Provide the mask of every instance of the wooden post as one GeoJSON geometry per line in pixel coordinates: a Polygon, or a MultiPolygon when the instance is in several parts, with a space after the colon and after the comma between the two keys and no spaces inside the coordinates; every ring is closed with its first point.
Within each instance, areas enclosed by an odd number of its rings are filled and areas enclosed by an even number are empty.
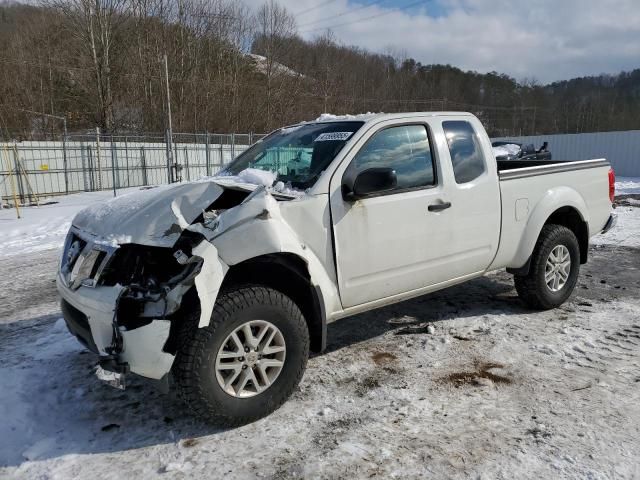
{"type": "MultiPolygon", "coordinates": [[[[7,171],[12,191],[13,201],[14,199],[14,205],[16,209],[17,218],[19,219],[21,218],[19,205],[17,199],[15,183],[12,174],[8,151],[6,143],[3,149],[5,156],[7,160],[7,171]]],[[[3,168],[4,166],[4,160],[3,162],[3,168]]]]}
{"type": "Polygon", "coordinates": [[[25,200],[24,188],[22,184],[21,175],[20,173],[19,162],[17,144],[14,144],[13,152],[14,156],[14,161],[15,175],[17,180],[17,184],[20,200],[22,202],[26,201],[25,200]]]}

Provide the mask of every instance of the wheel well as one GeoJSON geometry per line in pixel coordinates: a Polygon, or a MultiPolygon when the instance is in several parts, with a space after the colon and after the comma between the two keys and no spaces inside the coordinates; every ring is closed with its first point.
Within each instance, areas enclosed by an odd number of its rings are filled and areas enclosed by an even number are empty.
{"type": "Polygon", "coordinates": [[[305,318],[309,330],[310,344],[310,349],[315,352],[322,352],[326,345],[326,318],[323,312],[322,292],[312,284],[306,262],[295,254],[280,253],[259,256],[231,266],[223,281],[220,291],[223,292],[236,286],[249,284],[266,286],[279,291],[290,297],[297,304],[305,318]]]}
{"type": "Polygon", "coordinates": [[[588,227],[587,223],[583,220],[580,214],[575,208],[566,206],[557,210],[549,217],[545,223],[545,225],[552,224],[564,226],[572,231],[578,240],[580,252],[580,263],[586,263],[588,255],[588,239],[589,241],[588,227]]]}

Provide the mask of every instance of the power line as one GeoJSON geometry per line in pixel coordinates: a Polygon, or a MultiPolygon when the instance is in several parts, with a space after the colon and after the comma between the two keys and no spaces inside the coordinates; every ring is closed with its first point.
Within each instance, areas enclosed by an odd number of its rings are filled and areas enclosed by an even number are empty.
{"type": "Polygon", "coordinates": [[[345,11],[344,12],[319,19],[299,25],[300,27],[304,27],[315,24],[323,22],[327,20],[331,20],[345,16],[375,5],[381,3],[383,3],[390,0],[375,0],[367,4],[359,6],[360,7],[345,11]]]}
{"type": "Polygon", "coordinates": [[[338,0],[328,0],[317,5],[294,14],[296,17],[307,13],[322,7],[336,2],[338,0]]]}
{"type": "Polygon", "coordinates": [[[316,31],[321,30],[331,29],[353,24],[367,21],[411,8],[420,4],[425,4],[428,0],[419,0],[409,4],[402,7],[393,9],[380,13],[367,17],[361,18],[356,20],[333,25],[316,28],[303,31],[299,33],[307,33],[316,31]]]}

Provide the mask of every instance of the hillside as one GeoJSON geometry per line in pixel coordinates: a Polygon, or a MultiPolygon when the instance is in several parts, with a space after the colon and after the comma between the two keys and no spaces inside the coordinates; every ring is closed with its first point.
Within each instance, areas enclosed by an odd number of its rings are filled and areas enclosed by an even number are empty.
{"type": "Polygon", "coordinates": [[[167,0],[107,2],[101,11],[81,11],[77,3],[61,0],[43,6],[0,4],[0,127],[4,137],[34,137],[60,133],[61,121],[41,117],[23,110],[66,116],[70,131],[85,131],[99,125],[106,132],[162,132],[166,125],[166,92],[163,57],[167,53],[173,124],[175,132],[264,132],[281,125],[316,117],[323,112],[403,111],[412,110],[469,110],[479,115],[492,135],[512,135],[638,129],[640,125],[640,70],[575,79],[543,85],[533,80],[517,80],[504,74],[463,71],[451,65],[432,65],[409,58],[398,58],[340,44],[327,33],[307,42],[298,36],[294,19],[280,6],[265,7],[255,15],[242,3],[229,0],[176,4],[167,0]]]}

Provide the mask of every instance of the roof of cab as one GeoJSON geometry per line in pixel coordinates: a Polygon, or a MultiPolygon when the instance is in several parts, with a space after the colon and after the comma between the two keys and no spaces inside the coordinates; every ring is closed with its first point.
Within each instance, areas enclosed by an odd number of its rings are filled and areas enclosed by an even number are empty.
{"type": "Polygon", "coordinates": [[[305,125],[317,123],[346,122],[344,121],[356,121],[368,123],[375,123],[386,120],[400,119],[408,117],[423,117],[446,116],[474,116],[472,113],[459,111],[437,111],[433,112],[415,112],[379,113],[350,114],[338,115],[328,113],[324,113],[314,120],[300,122],[282,127],[277,130],[282,130],[296,128],[305,125]]]}
{"type": "Polygon", "coordinates": [[[366,122],[374,120],[378,121],[383,120],[402,118],[409,116],[474,116],[471,113],[458,111],[436,111],[434,112],[408,112],[386,113],[373,113],[369,112],[364,114],[353,114],[337,115],[326,113],[324,113],[319,117],[312,121],[306,123],[324,123],[340,121],[362,121],[366,122]]]}

